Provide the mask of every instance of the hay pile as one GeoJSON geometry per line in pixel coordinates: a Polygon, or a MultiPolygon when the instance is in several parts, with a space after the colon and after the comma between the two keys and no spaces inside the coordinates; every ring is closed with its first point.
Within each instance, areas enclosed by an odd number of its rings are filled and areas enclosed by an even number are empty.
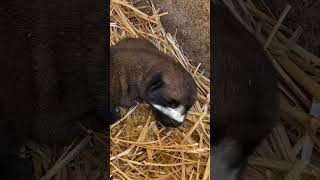
{"type": "Polygon", "coordinates": [[[281,123],[274,129],[272,133],[257,150],[255,155],[250,160],[250,166],[246,172],[246,177],[253,180],[262,179],[283,180],[307,180],[320,179],[320,135],[319,131],[320,123],[320,107],[315,107],[316,104],[320,102],[320,86],[319,82],[320,76],[320,59],[297,44],[297,40],[302,33],[302,31],[299,27],[295,32],[284,26],[283,21],[290,9],[290,5],[285,8],[279,19],[274,19],[272,15],[263,12],[273,12],[269,7],[264,6],[264,11],[260,9],[251,1],[243,1],[223,0],[228,6],[242,20],[243,24],[256,35],[267,51],[279,75],[279,87],[281,91],[281,110],[280,115],[281,123]],[[311,110],[312,105],[316,108],[311,110]]]}
{"type": "Polygon", "coordinates": [[[153,6],[152,2],[148,2],[141,6],[141,1],[134,2],[123,0],[111,0],[110,13],[110,46],[114,45],[121,39],[128,37],[143,37],[148,39],[158,46],[160,50],[170,55],[191,73],[193,74],[198,86],[198,99],[196,103],[189,113],[183,126],[177,129],[164,127],[154,120],[154,116],[148,105],[141,104],[129,110],[122,109],[122,119],[118,122],[110,127],[111,131],[110,138],[111,142],[110,167],[110,173],[113,179],[200,179],[208,179],[210,164],[209,157],[210,135],[210,80],[200,72],[200,66],[191,62],[181,50],[174,37],[167,33],[160,24],[160,17],[167,14],[162,13],[153,6]]]}
{"type": "Polygon", "coordinates": [[[103,178],[105,175],[104,169],[105,163],[105,156],[104,152],[107,147],[105,143],[107,139],[105,135],[101,134],[93,134],[91,133],[85,137],[76,140],[68,146],[65,147],[56,145],[52,146],[42,145],[34,143],[27,144],[32,151],[32,156],[34,171],[34,176],[35,180],[86,180],[90,179],[95,180],[103,178]]]}

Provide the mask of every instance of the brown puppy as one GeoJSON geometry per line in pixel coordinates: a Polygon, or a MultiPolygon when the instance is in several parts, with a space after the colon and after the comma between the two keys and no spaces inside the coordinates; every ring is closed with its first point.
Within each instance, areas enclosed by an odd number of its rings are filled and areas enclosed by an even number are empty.
{"type": "Polygon", "coordinates": [[[127,39],[122,40],[116,45],[111,47],[110,53],[111,59],[110,67],[111,75],[111,89],[110,91],[111,107],[113,111],[119,106],[129,107],[138,102],[146,102],[152,105],[156,113],[156,117],[163,125],[171,127],[177,127],[184,121],[186,113],[196,100],[196,85],[191,75],[180,65],[172,60],[172,58],[159,51],[152,43],[144,39],[127,38],[127,39]]]}
{"type": "Polygon", "coordinates": [[[225,6],[219,3],[214,3],[213,7],[214,35],[214,55],[212,67],[213,73],[214,98],[213,103],[214,110],[213,123],[210,130],[213,132],[213,143],[211,146],[212,167],[211,171],[212,179],[217,180],[237,180],[241,179],[241,173],[246,164],[247,158],[252,154],[256,147],[270,131],[278,118],[279,108],[279,102],[276,73],[267,55],[255,37],[249,33],[225,6]]]}

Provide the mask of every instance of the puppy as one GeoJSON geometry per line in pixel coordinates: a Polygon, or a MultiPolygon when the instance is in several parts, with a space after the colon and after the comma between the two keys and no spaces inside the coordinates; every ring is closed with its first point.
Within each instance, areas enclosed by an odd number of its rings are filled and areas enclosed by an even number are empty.
{"type": "Polygon", "coordinates": [[[247,158],[252,154],[256,147],[271,130],[279,116],[279,98],[276,80],[276,73],[264,50],[254,36],[246,30],[227,8],[227,7],[219,3],[214,3],[213,16],[214,27],[213,44],[214,44],[212,70],[214,99],[213,100],[213,123],[211,127],[213,134],[211,148],[212,165],[211,172],[212,179],[219,180],[236,180],[240,179],[242,171],[246,165],[247,158]]]}
{"type": "Polygon", "coordinates": [[[111,107],[114,111],[118,106],[128,107],[132,106],[138,102],[148,102],[152,107],[156,114],[156,119],[165,126],[172,127],[177,127],[182,124],[189,109],[195,103],[197,90],[195,82],[190,74],[180,65],[167,55],[161,52],[150,42],[144,39],[127,38],[127,39],[122,40],[116,45],[111,47],[110,54],[111,87],[110,91],[111,107]]]}

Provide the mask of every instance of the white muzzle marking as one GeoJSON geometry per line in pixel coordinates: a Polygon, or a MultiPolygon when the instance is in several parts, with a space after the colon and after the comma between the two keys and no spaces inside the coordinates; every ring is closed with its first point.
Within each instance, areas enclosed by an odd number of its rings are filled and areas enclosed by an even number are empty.
{"type": "Polygon", "coordinates": [[[184,106],[181,106],[181,105],[176,108],[164,107],[156,104],[152,104],[152,106],[156,108],[156,109],[160,111],[171,118],[179,122],[183,122],[183,121],[185,117],[185,115],[183,114],[185,110],[184,106]]]}

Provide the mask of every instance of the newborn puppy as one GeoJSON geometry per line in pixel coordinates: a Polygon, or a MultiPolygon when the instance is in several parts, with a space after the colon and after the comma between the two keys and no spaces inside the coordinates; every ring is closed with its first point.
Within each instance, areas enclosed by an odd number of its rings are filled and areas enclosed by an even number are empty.
{"type": "Polygon", "coordinates": [[[213,180],[236,180],[241,179],[241,172],[246,165],[247,159],[253,152],[258,144],[268,135],[278,117],[279,112],[279,103],[278,90],[276,80],[276,73],[266,53],[253,35],[249,33],[224,5],[216,3],[213,10],[214,32],[213,39],[214,43],[214,54],[212,72],[214,92],[213,107],[213,123],[211,127],[213,134],[211,149],[211,156],[213,165],[211,167],[211,175],[213,180]]]}
{"type": "Polygon", "coordinates": [[[177,127],[182,124],[189,109],[195,103],[197,90],[195,82],[190,74],[180,65],[167,55],[161,52],[150,42],[144,39],[127,38],[127,39],[122,40],[117,44],[111,47],[110,53],[111,65],[110,63],[111,79],[111,87],[110,91],[111,107],[114,113],[117,106],[129,107],[134,105],[138,102],[148,102],[152,107],[156,114],[156,119],[165,126],[172,127],[177,127]]]}

